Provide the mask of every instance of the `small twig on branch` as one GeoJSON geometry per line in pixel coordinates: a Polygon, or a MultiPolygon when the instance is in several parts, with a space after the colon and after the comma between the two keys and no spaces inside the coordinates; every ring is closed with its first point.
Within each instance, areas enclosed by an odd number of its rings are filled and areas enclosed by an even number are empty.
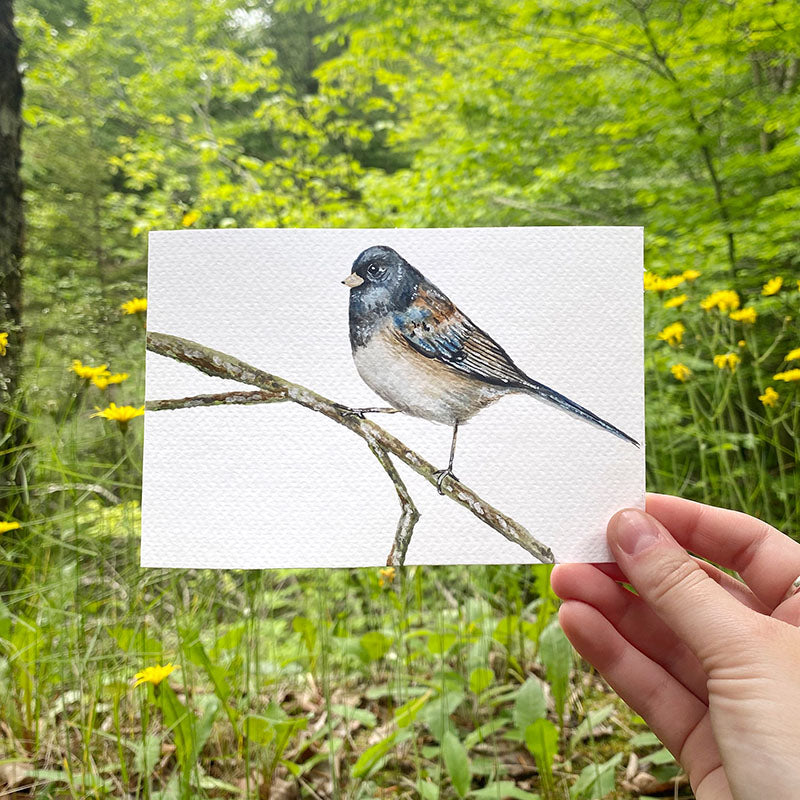
{"type": "Polygon", "coordinates": [[[285,391],[278,392],[259,390],[253,391],[235,391],[224,393],[201,395],[183,398],[147,401],[146,406],[147,411],[171,410],[204,406],[260,404],[284,401],[288,399],[285,391]]]}
{"type": "MultiPolygon", "coordinates": [[[[433,487],[437,488],[437,469],[398,439],[370,420],[362,418],[351,410],[308,389],[254,367],[234,357],[176,336],[154,332],[147,332],[147,347],[151,351],[189,365],[210,376],[231,380],[257,387],[261,392],[236,392],[168,400],[152,401],[147,404],[149,410],[169,410],[211,405],[290,401],[322,414],[352,431],[366,442],[394,484],[401,506],[401,514],[393,546],[387,563],[402,565],[419,513],[390,458],[392,454],[427,480],[433,487]],[[260,393],[265,398],[256,399],[260,393]]],[[[442,485],[445,494],[503,536],[523,548],[543,563],[553,563],[554,558],[551,550],[533,537],[524,527],[487,503],[472,490],[454,478],[447,478],[442,485]]]]}
{"type": "Polygon", "coordinates": [[[372,439],[367,438],[367,442],[370,449],[376,456],[394,484],[401,507],[401,515],[398,521],[394,542],[386,562],[388,566],[403,566],[408,547],[420,514],[396,468],[385,450],[372,439]]]}

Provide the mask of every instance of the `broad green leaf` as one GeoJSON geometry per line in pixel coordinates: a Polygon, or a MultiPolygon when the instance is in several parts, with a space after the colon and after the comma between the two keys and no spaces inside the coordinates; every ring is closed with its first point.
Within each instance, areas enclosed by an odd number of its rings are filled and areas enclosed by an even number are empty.
{"type": "Polygon", "coordinates": [[[274,762],[277,763],[294,735],[307,727],[308,721],[305,717],[288,717],[281,720],[272,720],[276,733],[274,744],[274,762]]]}
{"type": "Polygon", "coordinates": [[[446,633],[442,634],[438,633],[433,633],[428,638],[428,649],[431,654],[441,656],[448,652],[457,640],[456,634],[446,633]]]}
{"type": "Polygon", "coordinates": [[[146,734],[143,741],[141,740],[133,742],[132,746],[134,753],[134,758],[133,769],[135,773],[145,778],[151,775],[158,763],[161,753],[161,737],[153,734],[146,734]]]}
{"type": "MultiPolygon", "coordinates": [[[[213,662],[204,646],[198,637],[187,634],[186,638],[190,642],[184,646],[184,651],[192,662],[203,669],[214,686],[216,693],[223,702],[227,700],[230,693],[230,682],[225,668],[213,662]]],[[[233,708],[225,702],[225,708],[235,728],[235,721],[233,717],[233,708]]]]}
{"type": "Polygon", "coordinates": [[[360,640],[361,645],[367,654],[370,661],[376,661],[382,658],[390,649],[392,642],[386,635],[379,631],[370,631],[362,636],[360,640]]]}
{"type": "Polygon", "coordinates": [[[540,795],[526,791],[520,788],[512,781],[494,781],[479,789],[474,790],[469,793],[469,796],[481,800],[540,800],[540,795]]]}
{"type": "Polygon", "coordinates": [[[471,783],[471,777],[469,759],[466,749],[456,735],[450,731],[446,731],[441,742],[443,759],[454,788],[458,795],[463,798],[468,791],[471,783]]]}
{"type": "Polygon", "coordinates": [[[519,617],[515,615],[510,615],[501,619],[496,626],[493,633],[493,638],[503,645],[508,647],[509,643],[517,634],[519,627],[519,617]]]}
{"type": "Polygon", "coordinates": [[[573,662],[573,652],[570,644],[557,622],[556,620],[545,628],[541,635],[540,640],[539,656],[545,668],[548,682],[550,686],[559,720],[563,717],[565,703],[569,685],[569,678],[573,662]]]}
{"type": "Polygon", "coordinates": [[[215,641],[212,653],[215,658],[218,658],[221,653],[238,648],[247,629],[247,623],[241,622],[231,627],[215,641]]]}
{"type": "Polygon", "coordinates": [[[540,774],[544,776],[552,774],[553,759],[558,750],[558,730],[554,724],[546,719],[537,719],[525,729],[525,743],[535,760],[540,774]]]}
{"type": "Polygon", "coordinates": [[[114,783],[90,772],[69,772],[57,770],[41,769],[34,769],[26,772],[26,777],[31,777],[42,783],[65,783],[74,788],[84,787],[94,793],[110,793],[115,791],[114,783]]]}
{"type": "Polygon", "coordinates": [[[294,631],[300,634],[308,652],[311,656],[314,653],[317,639],[317,630],[313,621],[306,617],[300,616],[296,616],[292,621],[292,627],[294,631]]]}
{"type": "Polygon", "coordinates": [[[426,724],[435,738],[440,742],[446,731],[454,729],[450,716],[464,699],[464,693],[460,691],[451,689],[446,695],[441,695],[429,703],[419,714],[419,719],[426,724]]]}
{"type": "Polygon", "coordinates": [[[213,694],[198,695],[195,701],[200,714],[199,719],[195,717],[193,744],[193,759],[197,760],[210,735],[216,717],[222,706],[222,702],[219,697],[213,694]]]}
{"type": "Polygon", "coordinates": [[[235,796],[240,793],[240,788],[220,779],[218,779],[208,775],[201,775],[199,779],[199,784],[200,788],[208,790],[213,790],[217,792],[223,792],[235,796]]]}
{"type": "Polygon", "coordinates": [[[395,720],[399,728],[404,728],[414,722],[418,714],[426,705],[432,696],[432,691],[428,690],[422,695],[406,702],[406,703],[396,709],[395,714],[395,720]]]}
{"type": "Polygon", "coordinates": [[[469,677],[469,689],[475,694],[479,694],[489,687],[494,680],[494,673],[489,667],[479,667],[472,670],[469,677]]]}
{"type": "Polygon", "coordinates": [[[361,778],[366,777],[382,763],[384,759],[396,745],[410,737],[413,733],[406,729],[402,730],[398,729],[363,752],[356,762],[352,769],[352,775],[356,778],[361,778]]]}
{"type": "Polygon", "coordinates": [[[438,785],[430,780],[424,779],[418,779],[417,784],[417,790],[419,793],[422,800],[439,800],[440,791],[438,785]]]}
{"type": "Polygon", "coordinates": [[[331,712],[338,715],[348,721],[352,720],[356,721],[365,727],[371,729],[377,725],[377,719],[374,713],[368,710],[334,703],[331,707],[331,712]]]}
{"type": "Polygon", "coordinates": [[[154,695],[163,717],[165,724],[169,730],[176,748],[176,754],[183,771],[187,776],[194,759],[194,716],[178,698],[174,691],[165,680],[153,688],[154,695]]]}
{"type": "Polygon", "coordinates": [[[147,635],[141,630],[119,626],[105,629],[123,652],[136,654],[145,660],[156,660],[161,657],[163,650],[161,643],[154,638],[147,635]]]}
{"type": "Polygon", "coordinates": [[[634,735],[628,740],[631,747],[640,747],[661,746],[661,742],[655,734],[650,731],[645,731],[634,735]]]}
{"type": "Polygon", "coordinates": [[[641,758],[640,762],[655,765],[662,765],[676,762],[672,753],[666,748],[662,748],[641,758]]]}
{"type": "Polygon", "coordinates": [[[469,752],[476,744],[486,741],[492,734],[505,727],[509,724],[508,718],[504,716],[496,716],[495,718],[477,728],[466,736],[463,743],[469,752]]]}
{"type": "Polygon", "coordinates": [[[267,745],[275,738],[276,733],[273,721],[258,715],[249,715],[244,719],[243,728],[243,732],[246,738],[256,744],[263,745],[267,745]]]}
{"type": "Polygon", "coordinates": [[[513,718],[516,728],[523,734],[534,721],[546,717],[547,703],[541,683],[536,677],[530,676],[518,690],[513,709],[513,718]]]}
{"type": "Polygon", "coordinates": [[[615,789],[615,770],[623,758],[623,753],[616,753],[612,758],[602,764],[590,764],[582,770],[577,780],[570,789],[570,797],[574,800],[600,800],[615,789]]]}

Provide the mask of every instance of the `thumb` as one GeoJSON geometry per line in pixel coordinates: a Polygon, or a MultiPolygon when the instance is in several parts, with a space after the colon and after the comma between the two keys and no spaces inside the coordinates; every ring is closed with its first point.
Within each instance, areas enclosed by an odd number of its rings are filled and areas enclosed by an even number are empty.
{"type": "Polygon", "coordinates": [[[690,648],[707,671],[713,670],[719,656],[730,654],[732,648],[741,649],[742,628],[754,620],[754,614],[719,586],[673,538],[664,526],[653,517],[638,509],[627,509],[617,513],[608,524],[608,542],[617,563],[643,600],[690,648]]]}

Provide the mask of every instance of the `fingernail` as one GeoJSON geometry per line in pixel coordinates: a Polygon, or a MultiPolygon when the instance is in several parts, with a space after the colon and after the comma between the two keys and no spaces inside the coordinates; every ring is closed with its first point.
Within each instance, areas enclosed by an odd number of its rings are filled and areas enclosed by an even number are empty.
{"type": "Polygon", "coordinates": [[[656,543],[659,538],[659,531],[654,520],[648,514],[636,509],[627,509],[614,516],[609,525],[609,532],[610,538],[625,553],[632,556],[638,555],[656,543]]]}

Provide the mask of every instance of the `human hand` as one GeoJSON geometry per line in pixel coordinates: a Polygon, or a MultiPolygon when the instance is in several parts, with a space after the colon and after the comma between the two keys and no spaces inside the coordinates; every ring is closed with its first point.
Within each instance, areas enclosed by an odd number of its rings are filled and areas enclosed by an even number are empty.
{"type": "Polygon", "coordinates": [[[648,495],[647,514],[634,508],[617,513],[608,524],[608,542],[618,565],[564,564],[552,571],[552,589],[564,600],[559,615],[564,632],[581,655],[595,666],[612,687],[648,724],[686,770],[697,800],[765,800],[800,797],[800,592],[792,593],[792,582],[800,576],[800,545],[763,522],[746,515],[664,495],[648,495]],[[744,584],[713,566],[687,555],[686,549],[741,574],[744,584]],[[638,597],[617,582],[625,581],[636,587],[638,597]]]}

